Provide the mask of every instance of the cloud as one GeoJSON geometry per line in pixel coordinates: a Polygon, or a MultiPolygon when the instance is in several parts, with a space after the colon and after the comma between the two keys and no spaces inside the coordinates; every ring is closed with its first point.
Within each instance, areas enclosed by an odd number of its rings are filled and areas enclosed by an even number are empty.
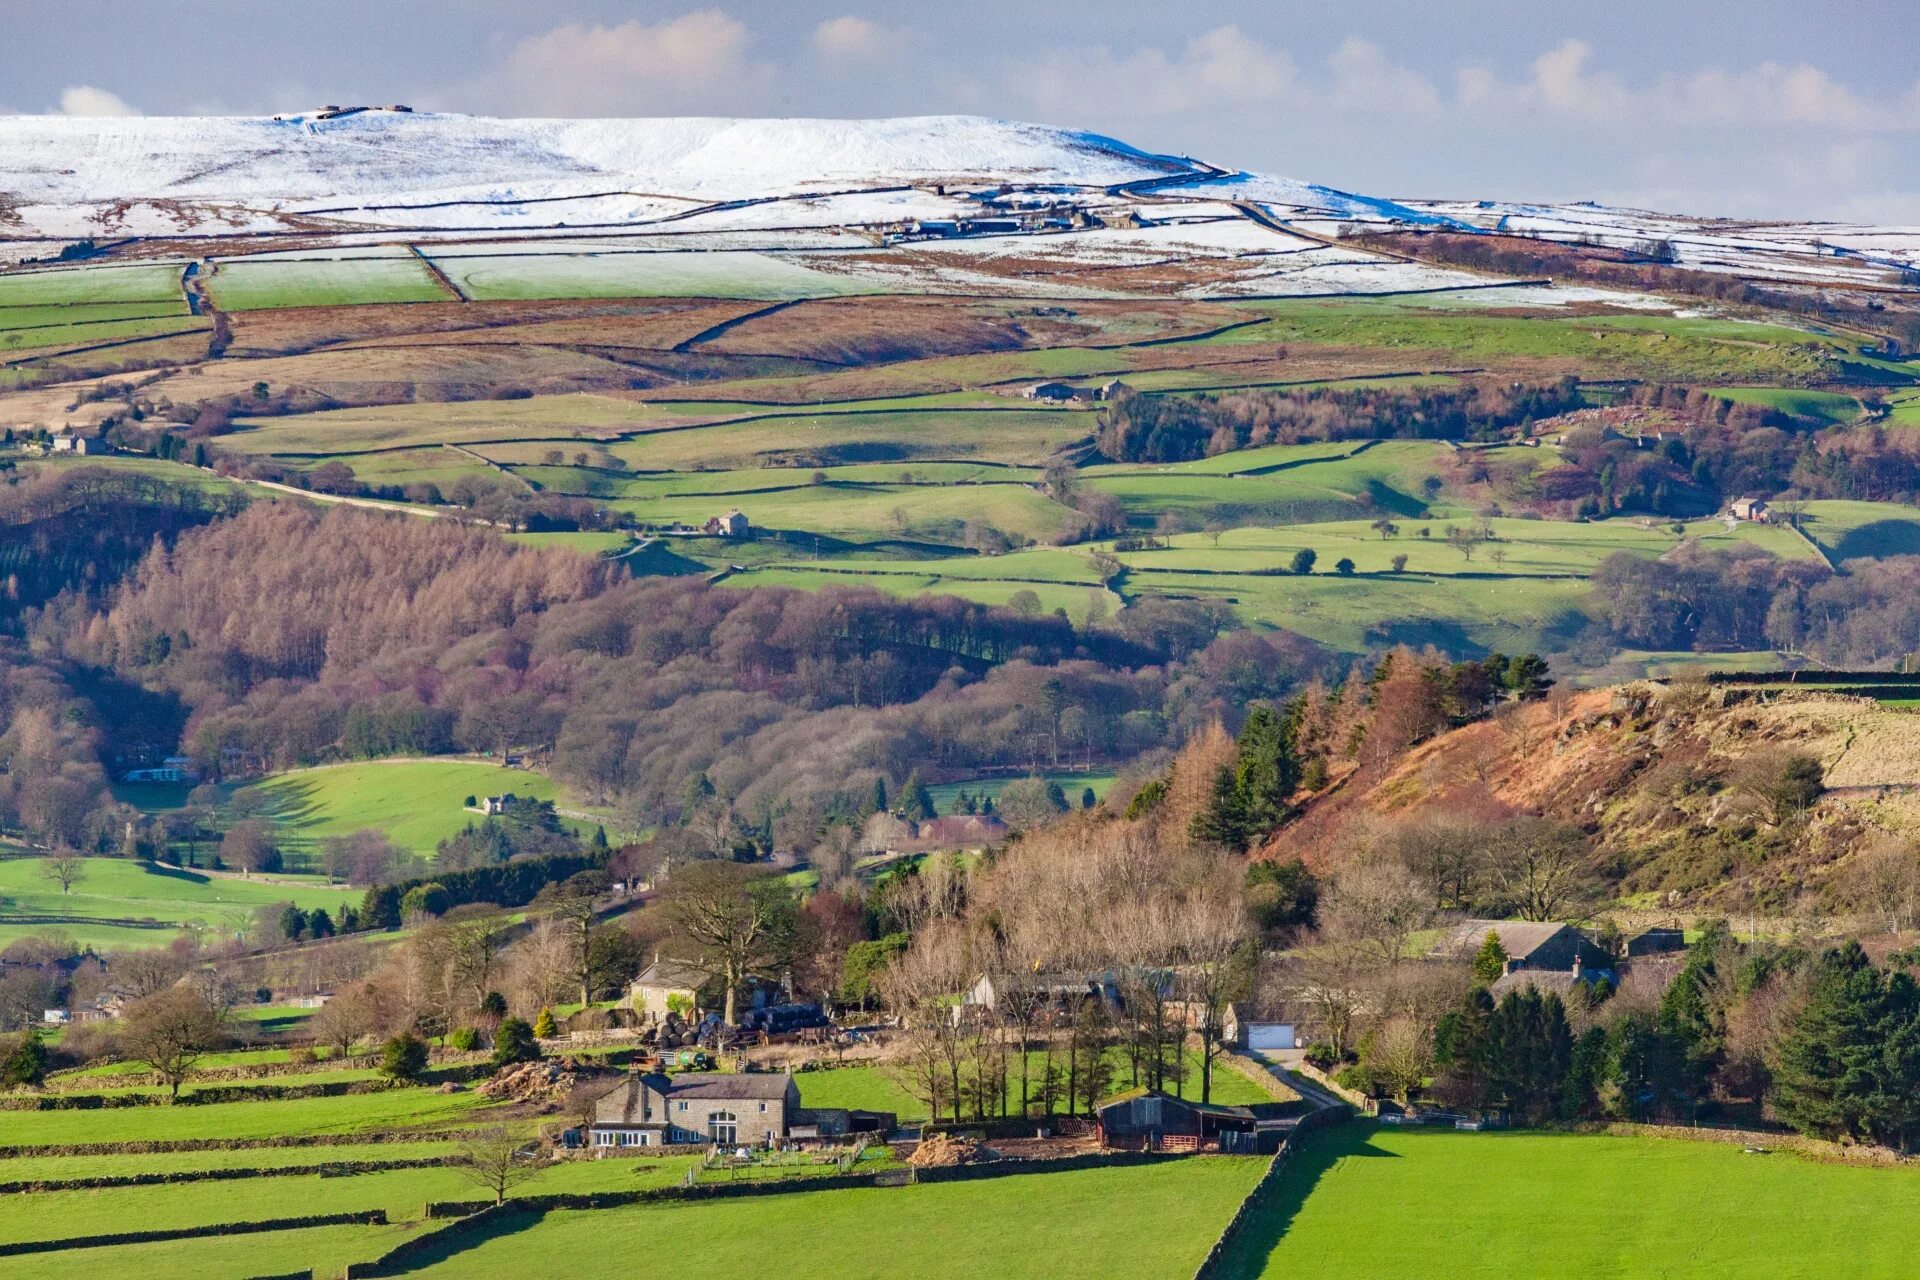
{"type": "Polygon", "coordinates": [[[1532,64],[1532,77],[1525,88],[1532,97],[1555,111],[1593,121],[1617,121],[1628,115],[1634,107],[1634,97],[1617,75],[1603,72],[1589,72],[1586,67],[1593,49],[1584,42],[1567,38],[1532,64]]]}
{"type": "Polygon", "coordinates": [[[1121,56],[1106,47],[1063,49],[1043,59],[1012,64],[1006,77],[1009,90],[1051,116],[1064,117],[1102,112],[1142,116],[1170,115],[1202,108],[1277,102],[1288,95],[1297,81],[1297,68],[1285,50],[1275,50],[1230,24],[1193,37],[1177,57],[1157,48],[1144,48],[1121,56]]]}
{"type": "Polygon", "coordinates": [[[1592,67],[1593,47],[1576,39],[1565,39],[1535,60],[1525,81],[1507,82],[1485,67],[1465,67],[1456,76],[1456,101],[1462,106],[1506,111],[1539,109],[1592,124],[1643,124],[1753,128],[1799,126],[1868,132],[1920,128],[1920,83],[1899,100],[1875,104],[1816,66],[1765,62],[1740,70],[1710,67],[1686,74],[1669,74],[1635,86],[1618,73],[1592,67]]]}
{"type": "Polygon", "coordinates": [[[136,116],[142,113],[117,95],[95,86],[68,86],[61,93],[56,114],[71,116],[136,116]]]}
{"type": "Polygon", "coordinates": [[[740,109],[740,95],[750,84],[749,29],[727,13],[716,9],[695,12],[655,26],[629,21],[615,26],[568,24],[518,42],[507,57],[506,72],[516,105],[522,111],[567,116],[623,115],[646,111],[683,112],[703,107],[740,109]]]}
{"type": "Polygon", "coordinates": [[[857,16],[846,15],[821,22],[812,33],[812,44],[816,51],[829,58],[848,61],[868,59],[890,55],[899,50],[905,43],[902,33],[857,16]]]}
{"type": "Polygon", "coordinates": [[[1347,109],[1427,114],[1439,108],[1442,101],[1440,93],[1424,75],[1393,62],[1379,45],[1357,37],[1349,37],[1331,54],[1328,64],[1332,79],[1328,95],[1347,109]]]}

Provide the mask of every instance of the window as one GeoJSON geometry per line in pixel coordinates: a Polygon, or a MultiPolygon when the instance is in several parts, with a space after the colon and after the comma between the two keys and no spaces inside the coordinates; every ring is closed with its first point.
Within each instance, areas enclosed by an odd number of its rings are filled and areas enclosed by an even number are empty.
{"type": "Polygon", "coordinates": [[[764,1102],[759,1103],[759,1111],[764,1114],[768,1109],[768,1105],[764,1102]]]}
{"type": "Polygon", "coordinates": [[[725,1111],[716,1111],[709,1114],[709,1138],[714,1144],[724,1146],[735,1145],[738,1135],[737,1120],[733,1113],[725,1111]]]}
{"type": "Polygon", "coordinates": [[[688,1104],[685,1100],[678,1102],[678,1109],[682,1112],[688,1111],[688,1104]]]}

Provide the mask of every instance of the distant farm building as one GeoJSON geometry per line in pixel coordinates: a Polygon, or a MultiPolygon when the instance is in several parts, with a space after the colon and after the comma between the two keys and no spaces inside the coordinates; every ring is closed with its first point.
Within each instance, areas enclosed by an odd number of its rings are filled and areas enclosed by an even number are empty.
{"type": "Polygon", "coordinates": [[[1455,929],[1441,950],[1469,956],[1477,952],[1490,933],[1497,936],[1506,955],[1505,972],[1510,973],[1520,970],[1568,971],[1611,971],[1612,958],[1573,926],[1555,922],[1468,920],[1455,929]]]}
{"type": "Polygon", "coordinates": [[[1734,501],[1730,507],[1730,514],[1736,520],[1766,524],[1772,522],[1772,515],[1770,507],[1764,500],[1756,498],[1742,498],[1734,501]]]}
{"type": "Polygon", "coordinates": [[[200,780],[200,772],[191,757],[173,756],[165,759],[161,765],[132,769],[122,775],[122,781],[129,783],[194,783],[200,780]]]}
{"type": "Polygon", "coordinates": [[[1025,399],[1054,403],[1063,403],[1071,401],[1076,398],[1076,389],[1069,384],[1051,381],[1033,384],[1024,389],[1022,394],[1025,399]]]}
{"type": "Polygon", "coordinates": [[[1680,928],[1664,927],[1651,927],[1629,939],[1626,945],[1626,953],[1629,959],[1678,952],[1686,949],[1684,932],[1680,928]]]}
{"type": "Polygon", "coordinates": [[[69,453],[79,455],[97,455],[110,452],[102,437],[67,431],[63,431],[54,435],[52,439],[52,451],[56,453],[69,453]]]}
{"type": "Polygon", "coordinates": [[[708,535],[734,539],[743,539],[748,536],[750,525],[748,518],[740,511],[736,509],[723,514],[709,518],[703,527],[703,531],[708,535]]]}
{"type": "Polygon", "coordinates": [[[487,796],[482,799],[480,806],[482,812],[490,816],[500,816],[506,814],[517,798],[512,792],[499,795],[487,796]]]}

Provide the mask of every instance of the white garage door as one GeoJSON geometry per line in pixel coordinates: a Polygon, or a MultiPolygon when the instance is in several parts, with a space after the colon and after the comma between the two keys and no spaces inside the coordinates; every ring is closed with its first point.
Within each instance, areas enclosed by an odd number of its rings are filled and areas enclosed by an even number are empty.
{"type": "Polygon", "coordinates": [[[1247,1029],[1247,1044],[1249,1049],[1256,1051],[1289,1050],[1295,1048],[1295,1034],[1293,1024],[1277,1024],[1251,1023],[1247,1029]]]}

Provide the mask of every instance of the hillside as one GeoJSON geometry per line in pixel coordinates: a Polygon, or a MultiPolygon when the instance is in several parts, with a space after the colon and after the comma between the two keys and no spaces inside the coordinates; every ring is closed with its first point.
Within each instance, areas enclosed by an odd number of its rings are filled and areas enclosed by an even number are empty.
{"type": "Polygon", "coordinates": [[[1305,855],[1310,863],[1328,868],[1340,861],[1339,840],[1356,820],[1472,815],[1534,814],[1576,824],[1594,836],[1597,853],[1591,870],[1626,902],[1779,913],[1810,906],[1845,911],[1852,860],[1884,834],[1906,832],[1920,817],[1920,712],[1847,694],[1741,688],[1681,682],[1645,682],[1559,695],[1438,736],[1381,770],[1350,773],[1267,845],[1268,856],[1305,855]],[[1818,760],[1827,791],[1803,814],[1774,815],[1746,777],[1754,761],[1799,752],[1818,760]]]}

